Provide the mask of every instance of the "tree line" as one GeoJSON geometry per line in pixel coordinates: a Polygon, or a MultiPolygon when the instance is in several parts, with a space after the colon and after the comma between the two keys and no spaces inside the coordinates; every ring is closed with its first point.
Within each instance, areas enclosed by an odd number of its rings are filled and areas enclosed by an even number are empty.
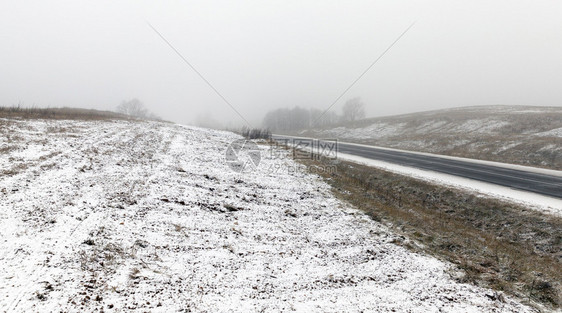
{"type": "Polygon", "coordinates": [[[274,131],[285,130],[297,130],[313,128],[320,128],[334,125],[339,123],[352,122],[361,119],[365,117],[364,104],[359,97],[348,100],[343,106],[341,115],[331,111],[325,111],[314,108],[310,109],[299,108],[298,106],[291,109],[287,108],[282,108],[271,111],[266,114],[263,121],[263,126],[274,131]]]}

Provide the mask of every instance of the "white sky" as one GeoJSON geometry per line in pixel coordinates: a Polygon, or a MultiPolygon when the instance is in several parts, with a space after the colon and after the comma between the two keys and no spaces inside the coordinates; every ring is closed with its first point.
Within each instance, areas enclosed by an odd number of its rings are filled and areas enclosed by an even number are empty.
{"type": "Polygon", "coordinates": [[[339,112],[346,99],[359,96],[366,102],[368,117],[459,106],[495,104],[562,106],[562,1],[455,1],[111,1],[4,1],[0,1],[0,105],[72,106],[113,110],[123,99],[138,98],[150,109],[166,119],[184,123],[195,121],[199,116],[208,115],[227,124],[238,124],[242,121],[147,25],[146,20],[157,28],[246,119],[257,127],[266,111],[276,108],[293,106],[326,108],[415,20],[415,26],[331,109],[339,112]]]}

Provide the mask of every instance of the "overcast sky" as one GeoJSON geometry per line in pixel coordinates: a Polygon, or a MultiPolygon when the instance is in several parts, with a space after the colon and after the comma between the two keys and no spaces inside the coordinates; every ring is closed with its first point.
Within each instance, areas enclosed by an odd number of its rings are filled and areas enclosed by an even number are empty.
{"type": "Polygon", "coordinates": [[[377,116],[459,106],[498,104],[562,106],[562,1],[453,1],[190,1],[5,1],[0,1],[0,105],[70,106],[113,110],[123,99],[138,98],[150,109],[166,119],[187,124],[207,115],[226,124],[238,124],[242,121],[234,112],[146,23],[152,24],[249,122],[257,127],[266,111],[276,108],[296,106],[326,108],[413,22],[418,21],[396,44],[332,109],[338,113],[346,99],[360,96],[367,106],[367,116],[377,116]]]}

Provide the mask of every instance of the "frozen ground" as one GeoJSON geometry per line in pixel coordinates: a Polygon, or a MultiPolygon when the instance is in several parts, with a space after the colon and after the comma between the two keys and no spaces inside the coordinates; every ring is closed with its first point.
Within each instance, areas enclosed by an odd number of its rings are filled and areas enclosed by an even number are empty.
{"type": "Polygon", "coordinates": [[[523,312],[531,310],[515,301],[489,290],[457,282],[450,275],[461,275],[448,265],[431,257],[416,254],[392,243],[396,237],[385,228],[332,196],[328,186],[318,177],[307,173],[281,152],[273,154],[263,145],[261,163],[255,171],[239,174],[230,170],[223,159],[227,145],[239,137],[228,133],[161,123],[46,121],[0,121],[0,239],[0,312],[124,312],[262,312],[281,311],[324,312],[523,312]]]}

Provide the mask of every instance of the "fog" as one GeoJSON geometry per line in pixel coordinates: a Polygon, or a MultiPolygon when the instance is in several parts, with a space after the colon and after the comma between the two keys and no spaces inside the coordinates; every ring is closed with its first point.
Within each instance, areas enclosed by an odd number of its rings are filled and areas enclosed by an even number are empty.
{"type": "Polygon", "coordinates": [[[551,106],[562,106],[562,2],[556,1],[215,1],[97,1],[0,1],[0,106],[18,105],[48,107],[68,106],[112,110],[124,99],[138,98],[151,110],[165,119],[186,124],[209,121],[226,126],[242,125],[244,121],[233,108],[253,126],[259,126],[267,111],[281,107],[328,108],[400,35],[411,23],[416,24],[330,109],[338,113],[347,99],[361,97],[366,106],[367,116],[378,116],[460,106],[497,104],[551,106]],[[152,26],[202,75],[203,79],[148,25],[152,26]]]}

